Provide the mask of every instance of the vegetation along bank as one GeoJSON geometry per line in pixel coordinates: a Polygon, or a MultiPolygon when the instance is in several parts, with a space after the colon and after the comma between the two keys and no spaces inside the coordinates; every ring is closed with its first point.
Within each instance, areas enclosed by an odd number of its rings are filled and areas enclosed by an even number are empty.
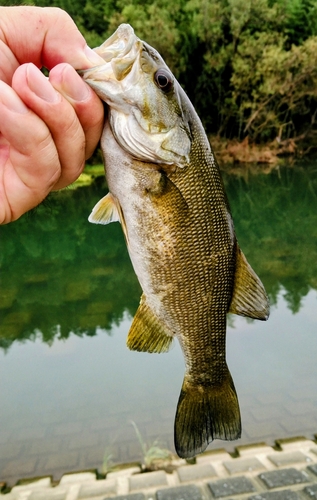
{"type": "MultiPolygon", "coordinates": [[[[23,2],[43,6],[54,5],[65,9],[73,18],[91,47],[99,45],[123,22],[130,23],[139,37],[147,41],[160,52],[190,97],[209,134],[216,138],[218,149],[227,161],[259,161],[272,164],[278,154],[299,155],[313,153],[316,148],[317,80],[317,0],[172,0],[59,0],[27,0],[23,2]]],[[[14,3],[6,0],[0,0],[0,6],[14,3]]]]}

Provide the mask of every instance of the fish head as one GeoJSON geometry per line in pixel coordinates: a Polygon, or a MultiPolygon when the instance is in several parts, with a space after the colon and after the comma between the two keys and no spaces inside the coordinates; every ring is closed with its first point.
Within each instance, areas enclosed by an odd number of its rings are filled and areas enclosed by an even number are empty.
{"type": "Polygon", "coordinates": [[[105,63],[87,70],[79,71],[83,78],[94,90],[101,99],[108,104],[110,125],[113,133],[119,145],[133,157],[139,160],[152,163],[172,165],[183,167],[189,162],[189,154],[191,146],[191,135],[186,112],[186,107],[182,103],[182,89],[158,52],[136,36],[132,27],[127,24],[122,24],[111,37],[99,47],[95,49],[96,53],[104,59],[105,63]]]}

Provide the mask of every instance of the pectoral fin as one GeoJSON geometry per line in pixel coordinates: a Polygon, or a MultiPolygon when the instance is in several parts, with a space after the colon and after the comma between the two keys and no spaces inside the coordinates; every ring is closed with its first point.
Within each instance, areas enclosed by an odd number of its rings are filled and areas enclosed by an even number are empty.
{"type": "Polygon", "coordinates": [[[144,294],[142,295],[139,307],[136,313],[130,329],[127,340],[128,349],[145,352],[167,352],[169,349],[173,339],[171,335],[157,317],[147,304],[144,294]]]}
{"type": "Polygon", "coordinates": [[[88,219],[89,222],[97,224],[102,224],[106,225],[112,222],[119,222],[121,223],[126,240],[128,243],[127,231],[125,222],[121,207],[119,202],[116,197],[109,192],[106,196],[101,199],[94,207],[88,219]]]}
{"type": "Polygon", "coordinates": [[[118,208],[118,202],[114,196],[109,192],[106,196],[101,199],[94,207],[88,219],[90,223],[101,224],[108,224],[108,223],[120,221],[120,216],[118,208]]]}
{"type": "Polygon", "coordinates": [[[269,316],[269,303],[267,295],[262,282],[250,266],[239,247],[237,249],[236,268],[234,280],[234,289],[229,311],[231,313],[249,317],[254,319],[267,320],[269,316]]]}

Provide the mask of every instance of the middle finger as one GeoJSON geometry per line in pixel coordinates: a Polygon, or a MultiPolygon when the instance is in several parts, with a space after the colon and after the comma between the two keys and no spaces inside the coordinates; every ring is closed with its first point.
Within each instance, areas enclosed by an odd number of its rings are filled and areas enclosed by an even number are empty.
{"type": "Polygon", "coordinates": [[[79,176],[84,166],[85,160],[85,135],[72,105],[58,92],[53,87],[45,76],[31,63],[20,66],[16,71],[13,77],[12,87],[28,107],[42,119],[49,129],[58,153],[61,166],[61,175],[54,189],[58,189],[70,184],[79,176]]]}

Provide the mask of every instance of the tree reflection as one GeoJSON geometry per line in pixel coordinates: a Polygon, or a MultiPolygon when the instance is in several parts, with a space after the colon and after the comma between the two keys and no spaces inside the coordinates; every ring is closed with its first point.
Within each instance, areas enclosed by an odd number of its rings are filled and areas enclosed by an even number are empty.
{"type": "Polygon", "coordinates": [[[106,187],[99,182],[89,187],[72,191],[68,190],[54,195],[34,212],[7,226],[1,227],[1,285],[0,312],[2,317],[0,329],[0,345],[6,349],[16,339],[21,340],[36,337],[40,332],[44,341],[50,343],[55,338],[67,338],[71,332],[77,335],[95,335],[98,327],[110,331],[112,323],[120,321],[125,310],[132,315],[137,307],[140,295],[140,289],[129,259],[119,223],[104,227],[88,223],[87,218],[93,206],[106,191],[106,187]]]}
{"type": "MultiPolygon", "coordinates": [[[[0,335],[0,346],[6,350],[16,340],[33,339],[40,334],[44,342],[51,343],[54,338],[67,338],[71,332],[77,335],[95,335],[98,326],[110,332],[112,323],[121,321],[125,310],[133,315],[137,307],[141,292],[128,256],[120,225],[112,224],[105,227],[87,223],[87,218],[93,206],[107,191],[104,181],[100,179],[91,186],[72,191],[68,190],[52,195],[48,202],[14,223],[1,227],[0,242],[0,312],[1,316],[0,335]]],[[[240,245],[252,265],[263,281],[272,304],[276,303],[278,294],[282,286],[286,291],[285,298],[290,309],[295,313],[300,309],[302,299],[311,288],[317,288],[317,183],[316,168],[288,168],[267,174],[250,176],[224,175],[224,182],[231,206],[240,245]]]]}
{"type": "Polygon", "coordinates": [[[275,170],[268,175],[257,175],[248,179],[234,176],[225,176],[225,186],[231,204],[236,231],[240,245],[252,265],[261,278],[269,295],[271,304],[275,304],[281,287],[286,290],[285,298],[290,309],[294,313],[299,311],[302,298],[307,295],[311,288],[317,288],[317,247],[316,243],[317,233],[317,167],[307,167],[287,168],[275,170]]]}

